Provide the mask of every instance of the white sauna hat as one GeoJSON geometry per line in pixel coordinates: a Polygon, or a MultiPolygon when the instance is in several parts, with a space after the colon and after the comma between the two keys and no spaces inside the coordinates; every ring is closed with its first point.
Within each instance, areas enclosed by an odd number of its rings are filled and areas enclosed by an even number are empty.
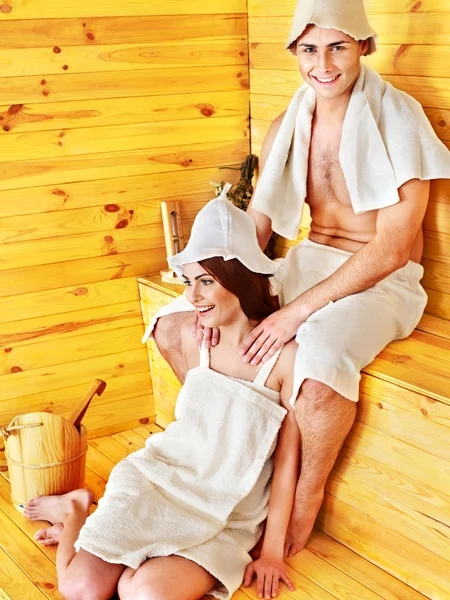
{"type": "Polygon", "coordinates": [[[256,228],[254,221],[248,214],[234,205],[226,198],[226,194],[231,187],[231,184],[226,184],[220,196],[207,203],[196,216],[189,241],[184,250],[176,255],[168,258],[169,266],[175,271],[178,276],[182,276],[182,269],[183,265],[214,257],[222,257],[226,260],[237,259],[252,272],[271,275],[278,269],[281,263],[272,261],[263,253],[258,244],[256,228]]]}
{"type": "Polygon", "coordinates": [[[286,46],[292,53],[296,54],[295,42],[303,33],[310,23],[320,27],[342,31],[357,40],[368,40],[369,44],[365,55],[369,55],[376,51],[377,45],[377,34],[370,26],[364,9],[363,0],[298,0],[293,20],[292,28],[286,46]]]}

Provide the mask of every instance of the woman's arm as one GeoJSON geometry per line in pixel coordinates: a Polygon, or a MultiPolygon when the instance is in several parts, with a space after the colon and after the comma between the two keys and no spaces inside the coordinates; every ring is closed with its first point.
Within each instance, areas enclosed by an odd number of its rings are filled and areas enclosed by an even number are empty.
{"type": "Polygon", "coordinates": [[[293,505],[298,475],[300,452],[300,433],[295,418],[294,410],[290,409],[287,414],[282,425],[274,458],[274,467],[267,521],[260,558],[249,565],[245,573],[244,586],[249,586],[255,573],[257,577],[257,592],[259,598],[272,598],[278,595],[280,578],[284,581],[291,591],[295,588],[287,576],[283,559],[286,534],[293,505]]]}

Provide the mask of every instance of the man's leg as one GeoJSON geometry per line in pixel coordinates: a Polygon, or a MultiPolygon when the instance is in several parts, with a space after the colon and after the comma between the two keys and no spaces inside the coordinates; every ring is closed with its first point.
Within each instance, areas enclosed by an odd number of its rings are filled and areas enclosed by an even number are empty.
{"type": "Polygon", "coordinates": [[[296,493],[289,531],[292,545],[289,554],[293,555],[304,547],[309,537],[324,497],[325,484],[339,452],[354,422],[356,414],[356,403],[345,398],[326,385],[308,378],[303,383],[295,405],[296,418],[301,434],[301,470],[296,493]]]}
{"type": "Polygon", "coordinates": [[[159,351],[163,357],[169,364],[180,382],[183,383],[186,376],[186,371],[181,350],[181,330],[182,326],[187,319],[192,320],[192,312],[177,312],[158,319],[157,324],[153,332],[154,340],[159,351]]]}

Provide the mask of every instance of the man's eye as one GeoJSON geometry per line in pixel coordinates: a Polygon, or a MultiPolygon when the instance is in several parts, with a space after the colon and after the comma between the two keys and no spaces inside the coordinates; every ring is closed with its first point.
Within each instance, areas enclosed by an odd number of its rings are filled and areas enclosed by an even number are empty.
{"type": "Polygon", "coordinates": [[[304,51],[306,53],[313,53],[314,51],[314,49],[312,48],[305,48],[304,51]]]}
{"type": "Polygon", "coordinates": [[[339,51],[344,49],[344,47],[342,46],[337,46],[333,47],[333,50],[335,50],[339,51]]]}

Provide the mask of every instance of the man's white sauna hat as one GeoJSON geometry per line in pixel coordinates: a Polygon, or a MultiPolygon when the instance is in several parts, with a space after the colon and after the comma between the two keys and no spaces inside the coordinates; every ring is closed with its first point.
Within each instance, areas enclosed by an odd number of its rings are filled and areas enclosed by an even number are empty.
{"type": "Polygon", "coordinates": [[[222,257],[226,260],[237,259],[252,272],[271,275],[280,267],[281,263],[270,260],[261,250],[258,243],[255,223],[248,214],[231,203],[225,196],[231,187],[231,184],[226,184],[220,196],[210,201],[200,210],[195,219],[188,244],[183,251],[174,256],[168,258],[169,265],[179,277],[183,273],[183,265],[214,257],[222,257]]]}
{"type": "Polygon", "coordinates": [[[299,0],[295,9],[292,28],[286,46],[292,53],[296,54],[295,42],[303,33],[310,23],[320,27],[342,31],[357,40],[368,40],[369,44],[365,55],[369,55],[376,51],[377,45],[377,34],[370,26],[364,9],[363,0],[299,0]]]}

